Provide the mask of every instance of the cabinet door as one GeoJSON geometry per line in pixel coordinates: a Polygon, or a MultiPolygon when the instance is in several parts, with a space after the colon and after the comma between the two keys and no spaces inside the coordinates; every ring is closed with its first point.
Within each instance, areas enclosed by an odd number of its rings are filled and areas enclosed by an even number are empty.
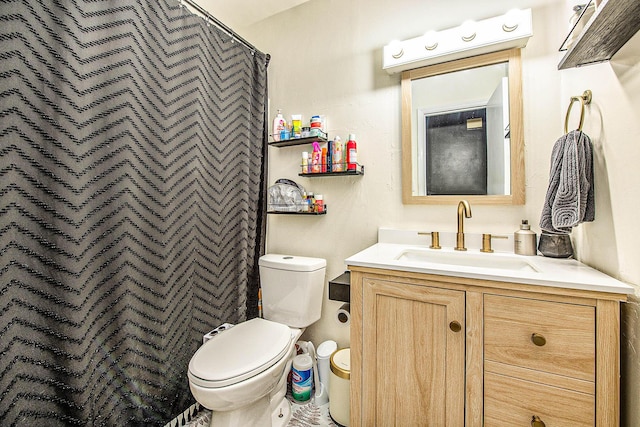
{"type": "Polygon", "coordinates": [[[465,314],[465,292],[365,278],[363,284],[363,342],[362,363],[363,367],[362,426],[464,426],[465,314]]]}

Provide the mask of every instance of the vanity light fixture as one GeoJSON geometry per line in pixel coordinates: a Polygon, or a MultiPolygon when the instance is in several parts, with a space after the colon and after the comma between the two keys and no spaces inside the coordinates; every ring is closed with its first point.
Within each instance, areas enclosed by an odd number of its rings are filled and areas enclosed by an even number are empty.
{"type": "Polygon", "coordinates": [[[503,15],[477,21],[466,21],[460,26],[438,31],[429,31],[422,36],[402,41],[393,41],[383,48],[383,68],[390,74],[425,66],[507,49],[525,47],[532,34],[532,16],[530,8],[525,10],[512,10],[503,15]]]}

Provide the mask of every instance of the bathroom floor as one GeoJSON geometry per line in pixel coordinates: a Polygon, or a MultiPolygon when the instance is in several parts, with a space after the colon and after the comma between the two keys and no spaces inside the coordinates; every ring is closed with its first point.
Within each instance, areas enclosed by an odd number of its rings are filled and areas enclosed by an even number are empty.
{"type": "MultiPolygon", "coordinates": [[[[312,402],[301,404],[296,402],[287,395],[292,405],[292,415],[287,427],[339,427],[339,424],[335,423],[330,417],[328,404],[317,406],[312,402]]],[[[208,427],[210,424],[210,411],[206,410],[202,410],[193,420],[188,423],[185,427],[208,427]]]]}
{"type": "Polygon", "coordinates": [[[340,425],[332,420],[329,414],[329,406],[328,404],[317,406],[312,402],[304,404],[300,404],[293,401],[292,404],[292,416],[287,426],[288,427],[328,426],[336,427],[340,425]]]}

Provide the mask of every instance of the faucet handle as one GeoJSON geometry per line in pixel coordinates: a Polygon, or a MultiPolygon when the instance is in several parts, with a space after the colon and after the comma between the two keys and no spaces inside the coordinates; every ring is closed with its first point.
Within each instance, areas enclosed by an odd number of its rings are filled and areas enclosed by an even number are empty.
{"type": "Polygon", "coordinates": [[[439,232],[435,231],[431,231],[433,232],[419,232],[416,234],[421,235],[430,235],[431,237],[431,244],[429,247],[432,249],[441,249],[441,247],[439,243],[439,232]]]}
{"type": "Polygon", "coordinates": [[[491,246],[491,242],[492,238],[495,239],[508,239],[508,236],[504,235],[499,235],[483,234],[482,237],[482,247],[481,252],[489,253],[493,253],[494,252],[491,246]]]}

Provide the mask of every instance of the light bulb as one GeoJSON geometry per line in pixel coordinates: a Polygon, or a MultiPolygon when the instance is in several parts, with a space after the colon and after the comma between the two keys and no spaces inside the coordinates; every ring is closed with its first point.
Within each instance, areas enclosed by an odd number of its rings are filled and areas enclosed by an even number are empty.
{"type": "Polygon", "coordinates": [[[471,20],[466,20],[468,21],[464,21],[460,27],[460,34],[463,41],[468,42],[472,41],[476,36],[476,30],[477,26],[476,22],[471,20]]]}
{"type": "Polygon", "coordinates": [[[431,30],[431,31],[426,32],[423,37],[424,41],[424,45],[425,49],[430,51],[436,49],[438,45],[438,39],[437,34],[435,31],[431,30]]]}
{"type": "Polygon", "coordinates": [[[511,32],[517,29],[520,22],[522,18],[522,12],[518,9],[513,9],[509,11],[504,15],[504,21],[502,27],[503,31],[507,32],[511,32]]]}
{"type": "Polygon", "coordinates": [[[393,58],[398,59],[404,54],[403,48],[401,42],[397,40],[392,40],[389,44],[390,51],[393,58]]]}

